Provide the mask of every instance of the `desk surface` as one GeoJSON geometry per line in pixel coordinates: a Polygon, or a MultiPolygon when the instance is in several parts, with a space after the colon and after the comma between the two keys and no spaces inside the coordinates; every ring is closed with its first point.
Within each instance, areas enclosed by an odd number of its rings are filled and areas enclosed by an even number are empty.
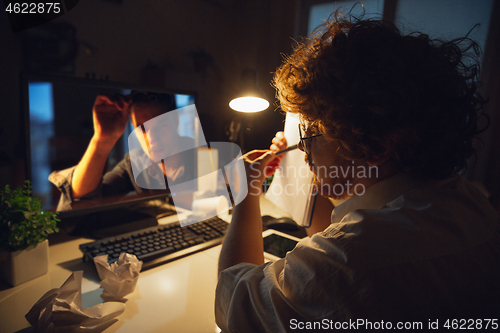
{"type": "MultiPolygon", "coordinates": [[[[186,332],[207,333],[219,332],[215,322],[213,309],[217,279],[217,263],[221,245],[140,273],[138,283],[133,293],[128,295],[124,313],[117,317],[118,321],[107,328],[105,332],[186,332]]],[[[49,246],[49,273],[21,285],[0,291],[0,332],[15,332],[28,328],[29,324],[24,317],[38,299],[50,289],[60,287],[72,272],[79,270],[85,271],[82,283],[82,307],[90,307],[103,302],[101,297],[102,290],[99,286],[99,279],[93,263],[84,263],[78,245],[90,240],[82,238],[49,246]]],[[[287,214],[262,197],[261,203],[262,215],[284,216],[287,214]]],[[[230,216],[220,216],[228,221],[230,216]]]]}

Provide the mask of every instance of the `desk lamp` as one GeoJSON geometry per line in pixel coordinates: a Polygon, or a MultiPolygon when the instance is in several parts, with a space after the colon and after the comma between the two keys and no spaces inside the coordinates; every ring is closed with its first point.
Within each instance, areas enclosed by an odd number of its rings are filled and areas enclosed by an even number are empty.
{"type": "Polygon", "coordinates": [[[257,72],[254,70],[246,68],[242,73],[241,78],[241,88],[238,94],[235,98],[230,101],[229,105],[233,110],[241,112],[249,113],[253,113],[263,111],[269,107],[269,103],[266,98],[264,93],[258,84],[257,78],[257,72]]]}

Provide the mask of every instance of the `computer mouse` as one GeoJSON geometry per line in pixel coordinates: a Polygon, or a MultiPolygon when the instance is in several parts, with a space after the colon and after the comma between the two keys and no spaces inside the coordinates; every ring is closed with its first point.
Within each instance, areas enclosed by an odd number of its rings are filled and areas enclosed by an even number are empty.
{"type": "Polygon", "coordinates": [[[292,218],[288,217],[282,217],[278,218],[274,218],[267,220],[266,225],[267,229],[272,229],[280,231],[296,231],[300,230],[300,227],[292,218]]]}

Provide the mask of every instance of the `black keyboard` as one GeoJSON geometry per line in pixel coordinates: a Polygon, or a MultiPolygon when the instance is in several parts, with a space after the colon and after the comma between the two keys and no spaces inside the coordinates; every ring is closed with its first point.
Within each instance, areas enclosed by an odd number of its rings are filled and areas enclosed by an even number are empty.
{"type": "Polygon", "coordinates": [[[83,261],[93,261],[95,257],[108,254],[108,263],[114,263],[122,252],[136,255],[139,260],[143,261],[143,270],[151,268],[183,257],[188,255],[220,244],[228,227],[228,223],[218,217],[214,217],[183,227],[177,222],[166,225],[160,225],[136,231],[102,239],[80,245],[80,250],[84,253],[83,261]]]}

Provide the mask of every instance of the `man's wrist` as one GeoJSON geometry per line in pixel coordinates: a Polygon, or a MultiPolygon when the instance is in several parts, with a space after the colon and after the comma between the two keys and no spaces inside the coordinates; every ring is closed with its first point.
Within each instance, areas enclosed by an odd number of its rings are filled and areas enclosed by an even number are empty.
{"type": "Polygon", "coordinates": [[[94,146],[94,148],[97,152],[108,155],[109,153],[114,146],[116,144],[117,140],[108,138],[104,139],[105,138],[100,138],[96,136],[93,136],[90,142],[90,145],[94,146]]]}
{"type": "Polygon", "coordinates": [[[254,209],[256,208],[260,210],[260,195],[255,195],[257,194],[249,192],[245,198],[234,207],[233,215],[234,217],[234,213],[241,210],[246,211],[250,208],[250,209],[254,209]]]}

